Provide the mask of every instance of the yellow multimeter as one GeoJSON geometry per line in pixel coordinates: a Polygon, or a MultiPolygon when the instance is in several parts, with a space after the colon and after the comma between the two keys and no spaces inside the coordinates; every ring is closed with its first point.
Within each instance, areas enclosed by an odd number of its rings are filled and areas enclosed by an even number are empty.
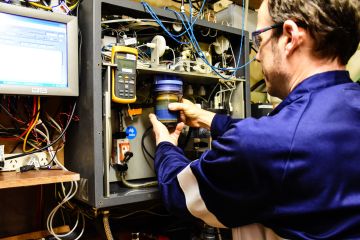
{"type": "Polygon", "coordinates": [[[111,62],[117,65],[116,69],[112,69],[112,101],[125,104],[132,103],[136,101],[136,64],[138,56],[138,49],[134,48],[122,46],[112,46],[111,62]]]}

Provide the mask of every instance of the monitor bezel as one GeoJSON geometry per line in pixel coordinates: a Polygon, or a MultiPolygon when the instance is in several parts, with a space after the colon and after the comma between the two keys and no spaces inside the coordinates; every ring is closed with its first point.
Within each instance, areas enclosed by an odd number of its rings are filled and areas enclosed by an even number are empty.
{"type": "MultiPolygon", "coordinates": [[[[63,14],[28,8],[26,7],[2,3],[0,3],[0,12],[25,17],[55,22],[64,23],[66,24],[67,34],[67,70],[68,68],[67,77],[68,82],[67,87],[47,87],[31,86],[9,85],[11,84],[0,85],[0,94],[23,95],[57,96],[78,96],[79,94],[78,58],[78,22],[77,17],[63,14]]],[[[20,62],[18,67],[21,68],[20,62]]]]}

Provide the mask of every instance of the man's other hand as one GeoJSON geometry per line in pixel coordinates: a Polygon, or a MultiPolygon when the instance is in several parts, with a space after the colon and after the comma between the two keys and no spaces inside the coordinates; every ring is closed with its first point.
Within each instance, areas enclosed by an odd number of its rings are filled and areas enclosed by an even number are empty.
{"type": "Polygon", "coordinates": [[[157,120],[157,118],[155,114],[152,113],[148,115],[153,126],[153,130],[155,134],[156,141],[156,145],[157,145],[161,142],[166,141],[171,143],[177,146],[179,137],[181,132],[184,127],[184,123],[182,122],[178,123],[174,130],[171,133],[164,124],[157,120]]]}

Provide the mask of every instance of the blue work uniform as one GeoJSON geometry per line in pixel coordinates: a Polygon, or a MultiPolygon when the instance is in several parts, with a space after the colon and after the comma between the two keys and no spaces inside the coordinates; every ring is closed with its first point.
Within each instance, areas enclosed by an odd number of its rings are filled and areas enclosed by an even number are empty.
{"type": "Polygon", "coordinates": [[[249,118],[239,121],[223,115],[215,115],[211,125],[212,149],[205,152],[199,159],[192,162],[184,156],[184,151],[168,142],[162,142],[157,146],[155,164],[160,190],[166,207],[175,214],[191,216],[201,219],[211,225],[219,227],[236,227],[253,223],[260,223],[272,229],[280,236],[291,239],[360,239],[360,85],[352,82],[347,71],[331,71],[314,75],[301,82],[273,111],[270,115],[259,119],[249,118]]]}

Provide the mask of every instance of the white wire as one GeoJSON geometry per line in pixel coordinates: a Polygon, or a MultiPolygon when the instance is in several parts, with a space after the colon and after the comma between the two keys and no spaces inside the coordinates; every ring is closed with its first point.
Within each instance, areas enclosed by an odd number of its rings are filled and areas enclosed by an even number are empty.
{"type": "MultiPolygon", "coordinates": [[[[49,159],[53,159],[54,162],[63,169],[63,170],[68,171],[68,170],[64,165],[59,162],[56,156],[56,152],[54,150],[52,146],[51,146],[47,149],[51,158],[49,159]]],[[[42,124],[44,128],[47,133],[47,134],[44,133],[40,130],[36,128],[35,127],[35,131],[41,134],[46,140],[48,145],[50,144],[50,142],[48,134],[48,130],[46,126],[42,123],[40,124],[42,124]]]]}
{"type": "MultiPolygon", "coordinates": [[[[74,231],[78,224],[80,215],[81,213],[83,224],[82,229],[78,236],[73,240],[78,240],[83,235],[85,228],[85,219],[84,214],[79,211],[77,216],[77,220],[75,225],[71,230],[71,231],[65,234],[57,234],[54,232],[53,225],[53,220],[56,213],[61,207],[73,197],[74,197],[77,191],[78,187],[78,185],[76,181],[72,181],[71,184],[68,194],[66,194],[64,198],[50,213],[47,219],[47,228],[50,233],[58,240],[62,240],[61,237],[64,237],[69,235],[74,231]]],[[[63,184],[62,186],[63,192],[64,190],[65,192],[63,184]]]]}
{"type": "Polygon", "coordinates": [[[234,52],[232,46],[231,42],[230,44],[229,44],[233,59],[234,63],[234,68],[237,68],[237,63],[234,52]]]}
{"type": "Polygon", "coordinates": [[[47,113],[47,118],[54,124],[61,134],[62,130],[63,131],[59,124],[49,115],[47,113]]]}
{"type": "Polygon", "coordinates": [[[236,85],[235,82],[231,81],[227,81],[223,83],[227,89],[222,90],[222,85],[220,85],[221,89],[214,95],[219,96],[220,94],[222,95],[222,99],[225,99],[225,92],[226,92],[230,91],[229,100],[229,106],[231,103],[231,99],[233,91],[236,89],[236,85]],[[230,87],[225,83],[234,83],[234,85],[230,87]]]}
{"type": "Polygon", "coordinates": [[[77,219],[75,224],[71,230],[72,231],[70,231],[65,234],[57,234],[58,237],[65,237],[73,233],[76,228],[79,222],[80,211],[78,211],[77,214],[77,219]]]}
{"type": "MultiPolygon", "coordinates": [[[[47,128],[43,122],[39,119],[40,123],[41,121],[41,126],[44,128],[45,132],[45,133],[40,130],[36,128],[34,128],[34,130],[44,137],[48,145],[49,144],[50,144],[49,136],[49,132],[47,128]]],[[[55,162],[57,162],[56,154],[53,149],[52,146],[47,149],[47,150],[49,154],[50,158],[50,159],[54,159],[55,162]]]]}
{"type": "Polygon", "coordinates": [[[210,102],[210,100],[211,96],[219,84],[219,81],[212,90],[208,98],[208,102],[210,102]]]}
{"type": "Polygon", "coordinates": [[[129,187],[130,188],[134,188],[151,187],[156,186],[158,185],[158,181],[151,181],[143,183],[138,184],[134,183],[132,183],[128,182],[125,178],[125,174],[127,173],[124,172],[122,173],[120,173],[121,179],[121,180],[125,186],[129,187]]]}
{"type": "MultiPolygon", "coordinates": [[[[53,219],[56,213],[61,206],[70,198],[75,195],[76,191],[73,192],[75,193],[72,193],[72,189],[73,189],[74,182],[71,182],[71,186],[69,192],[65,197],[50,213],[47,219],[47,228],[50,233],[57,239],[62,239],[58,238],[53,229],[52,225],[53,219]]],[[[75,181],[76,185],[76,189],[77,191],[77,184],[75,181]]]]}
{"type": "MultiPolygon", "coordinates": [[[[229,107],[230,105],[232,109],[231,102],[231,101],[233,94],[237,87],[236,88],[236,84],[237,83],[233,82],[232,81],[233,85],[231,89],[231,91],[229,97],[229,102],[228,100],[229,107]]],[[[226,82],[229,83],[231,82],[226,82]]]]}
{"type": "Polygon", "coordinates": [[[136,48],[140,48],[144,46],[147,46],[147,44],[142,44],[138,46],[136,46],[136,48]]]}
{"type": "Polygon", "coordinates": [[[172,47],[171,49],[170,47],[168,48],[172,51],[173,55],[173,64],[175,64],[175,60],[176,58],[175,53],[172,47]]]}
{"type": "MultiPolygon", "coordinates": [[[[72,181],[74,182],[71,182],[71,186],[68,194],[65,193],[65,188],[63,183],[61,183],[63,193],[65,197],[64,198],[61,203],[58,204],[50,213],[47,220],[47,226],[48,230],[56,239],[60,240],[62,239],[58,237],[64,237],[69,235],[77,228],[80,216],[80,214],[82,215],[83,225],[82,231],[81,231],[79,235],[75,240],[79,239],[82,235],[84,231],[85,227],[85,219],[83,214],[79,211],[78,212],[77,218],[76,222],[74,226],[68,233],[64,234],[55,234],[55,233],[52,226],[53,224],[53,219],[57,211],[76,194],[78,187],[78,185],[76,181],[72,181]],[[74,184],[75,185],[75,189],[73,192],[74,184]]],[[[48,148],[49,153],[51,157],[54,161],[58,165],[63,169],[67,171],[67,169],[58,161],[56,156],[56,152],[53,152],[53,150],[52,146],[48,148]]],[[[49,137],[49,133],[47,128],[42,122],[42,125],[45,130],[46,134],[44,133],[40,130],[36,128],[34,129],[38,132],[45,138],[48,144],[50,143],[49,137]]],[[[58,126],[59,128],[60,130],[60,126],[58,126]]]]}
{"type": "MultiPolygon", "coordinates": [[[[52,146],[47,149],[50,156],[50,159],[54,159],[54,161],[57,161],[57,158],[55,152],[53,150],[52,146]]],[[[49,132],[47,128],[44,123],[41,123],[41,126],[45,129],[46,137],[47,144],[50,144],[50,139],[49,132]]],[[[37,129],[36,129],[37,131],[39,130],[37,129]]]]}

